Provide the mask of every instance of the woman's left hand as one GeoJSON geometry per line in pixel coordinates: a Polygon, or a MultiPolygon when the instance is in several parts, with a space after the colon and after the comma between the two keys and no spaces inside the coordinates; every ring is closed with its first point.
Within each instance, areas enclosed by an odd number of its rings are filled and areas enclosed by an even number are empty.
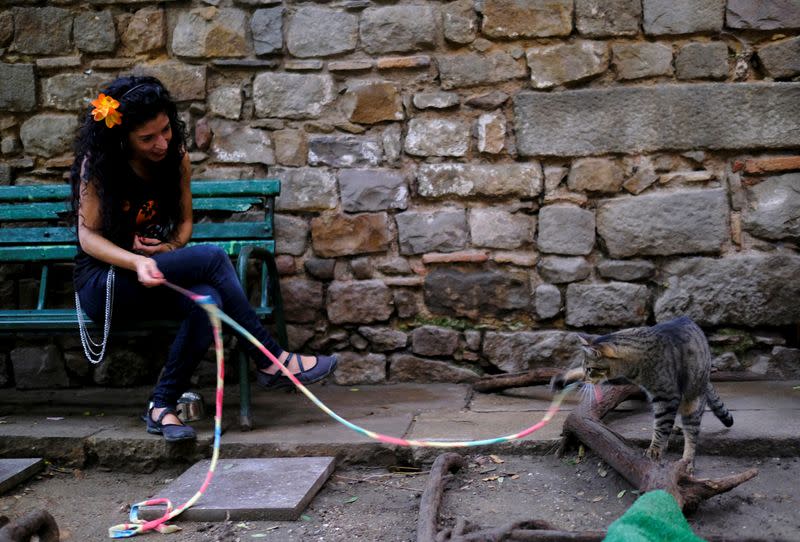
{"type": "Polygon", "coordinates": [[[169,243],[160,240],[155,238],[149,238],[138,235],[134,235],[133,252],[147,256],[151,256],[155,254],[166,252],[173,250],[175,247],[169,243]]]}

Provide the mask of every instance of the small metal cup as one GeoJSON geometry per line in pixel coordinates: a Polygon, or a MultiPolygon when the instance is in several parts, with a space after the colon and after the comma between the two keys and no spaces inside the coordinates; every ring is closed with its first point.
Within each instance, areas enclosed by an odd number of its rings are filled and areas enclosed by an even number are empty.
{"type": "Polygon", "coordinates": [[[205,409],[203,397],[199,393],[193,392],[186,392],[178,399],[177,404],[178,417],[183,423],[197,421],[203,419],[205,415],[205,409]]]}

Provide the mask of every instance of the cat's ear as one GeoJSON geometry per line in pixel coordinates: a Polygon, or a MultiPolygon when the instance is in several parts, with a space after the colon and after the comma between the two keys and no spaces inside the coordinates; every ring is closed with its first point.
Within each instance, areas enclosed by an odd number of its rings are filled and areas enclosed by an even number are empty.
{"type": "Polygon", "coordinates": [[[586,355],[591,357],[595,355],[595,351],[591,345],[591,340],[590,336],[581,333],[577,333],[578,343],[578,348],[586,355]]]}

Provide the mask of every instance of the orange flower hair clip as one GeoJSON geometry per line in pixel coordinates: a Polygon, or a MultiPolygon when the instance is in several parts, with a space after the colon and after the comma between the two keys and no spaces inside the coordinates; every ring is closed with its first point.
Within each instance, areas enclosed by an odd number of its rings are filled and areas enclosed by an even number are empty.
{"type": "Polygon", "coordinates": [[[100,93],[98,97],[90,103],[95,107],[91,113],[95,121],[105,120],[105,123],[108,128],[112,128],[116,125],[122,123],[122,114],[116,110],[120,106],[119,102],[110,96],[100,93]]]}

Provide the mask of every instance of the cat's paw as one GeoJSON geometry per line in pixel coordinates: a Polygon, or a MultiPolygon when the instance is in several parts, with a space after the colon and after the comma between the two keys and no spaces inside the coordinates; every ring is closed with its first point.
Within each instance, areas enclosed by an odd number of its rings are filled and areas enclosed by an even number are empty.
{"type": "Polygon", "coordinates": [[[659,461],[661,458],[661,449],[653,446],[649,446],[645,452],[645,456],[654,461],[659,461]]]}
{"type": "Polygon", "coordinates": [[[694,459],[683,458],[679,461],[685,473],[690,476],[694,474],[694,459]]]}

